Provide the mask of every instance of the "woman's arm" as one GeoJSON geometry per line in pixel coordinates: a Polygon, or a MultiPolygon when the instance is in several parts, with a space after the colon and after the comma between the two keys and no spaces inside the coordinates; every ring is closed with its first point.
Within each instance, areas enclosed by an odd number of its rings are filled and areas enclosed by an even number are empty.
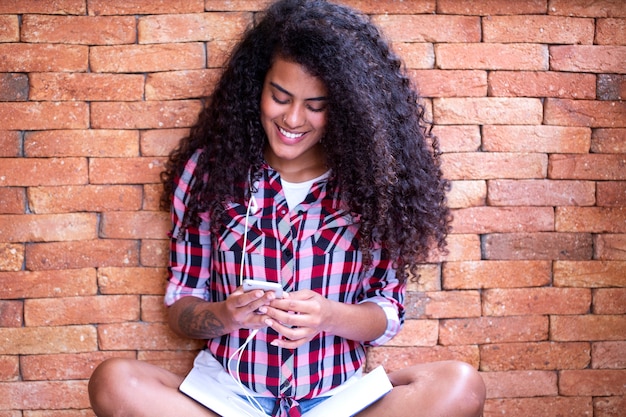
{"type": "Polygon", "coordinates": [[[227,300],[222,302],[209,302],[197,297],[189,296],[181,298],[168,308],[168,318],[169,324],[173,331],[182,336],[197,339],[210,339],[224,335],[241,328],[255,329],[268,326],[265,322],[266,316],[255,312],[260,308],[269,304],[274,297],[272,292],[265,292],[258,290],[245,293],[240,288],[229,296],[227,300]]]}

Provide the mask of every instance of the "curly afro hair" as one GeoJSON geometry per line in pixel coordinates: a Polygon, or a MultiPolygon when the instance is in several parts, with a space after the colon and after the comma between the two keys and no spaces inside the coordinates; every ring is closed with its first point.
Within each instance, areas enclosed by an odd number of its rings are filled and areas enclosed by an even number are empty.
{"type": "Polygon", "coordinates": [[[226,201],[247,198],[248,188],[240,186],[256,179],[263,163],[266,138],[260,119],[260,98],[265,77],[275,58],[279,57],[300,64],[312,75],[319,78],[327,88],[327,122],[322,145],[333,174],[332,181],[347,209],[361,217],[360,246],[367,260],[374,243],[381,244],[394,260],[399,276],[404,279],[435,248],[444,251],[451,218],[445,196],[450,183],[442,177],[437,139],[432,135],[416,90],[405,72],[401,61],[377,28],[366,16],[350,8],[321,0],[281,0],[271,5],[247,31],[232,53],[196,124],[171,154],[162,177],[164,185],[163,205],[168,207],[176,180],[189,157],[198,149],[203,149],[194,177],[212,179],[193,182],[189,209],[182,225],[196,224],[200,212],[210,212],[213,224],[219,223],[226,201]]]}

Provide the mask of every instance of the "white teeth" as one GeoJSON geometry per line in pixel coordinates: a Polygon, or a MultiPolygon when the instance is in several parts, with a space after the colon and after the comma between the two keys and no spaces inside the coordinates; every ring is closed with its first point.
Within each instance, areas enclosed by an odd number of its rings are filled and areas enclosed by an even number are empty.
{"type": "Polygon", "coordinates": [[[290,139],[295,139],[300,137],[304,135],[304,133],[292,133],[287,131],[280,127],[278,127],[279,131],[285,136],[290,139]]]}

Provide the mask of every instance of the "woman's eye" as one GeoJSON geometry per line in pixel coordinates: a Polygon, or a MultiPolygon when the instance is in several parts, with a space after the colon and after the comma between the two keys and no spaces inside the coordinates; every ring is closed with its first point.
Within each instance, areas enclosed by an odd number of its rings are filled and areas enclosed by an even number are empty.
{"type": "Polygon", "coordinates": [[[288,103],[288,99],[284,100],[280,100],[279,98],[274,95],[272,95],[272,98],[276,103],[281,104],[286,104],[288,103]]]}
{"type": "Polygon", "coordinates": [[[317,112],[323,112],[326,108],[325,104],[324,106],[307,106],[310,111],[317,112]]]}

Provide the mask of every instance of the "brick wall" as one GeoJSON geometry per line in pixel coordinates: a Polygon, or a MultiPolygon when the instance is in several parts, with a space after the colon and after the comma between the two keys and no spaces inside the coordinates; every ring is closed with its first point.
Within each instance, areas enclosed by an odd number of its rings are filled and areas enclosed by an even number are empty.
{"type": "MultiPolygon", "coordinates": [[[[626,3],[621,0],[479,0],[416,0],[394,1],[344,0],[372,15],[402,54],[431,111],[442,146],[445,174],[454,182],[449,198],[455,217],[449,255],[422,267],[420,284],[411,283],[407,299],[408,319],[404,331],[386,346],[369,351],[370,366],[381,363],[390,369],[424,361],[454,358],[467,361],[481,370],[489,390],[485,416],[623,416],[626,400],[626,103],[626,3]]],[[[266,1],[176,0],[0,0],[0,417],[92,417],[86,392],[87,380],[97,363],[110,356],[139,358],[181,373],[187,370],[200,343],[177,338],[167,328],[162,300],[166,264],[168,215],[158,211],[159,174],[168,151],[193,122],[225,52],[266,1]]]]}

